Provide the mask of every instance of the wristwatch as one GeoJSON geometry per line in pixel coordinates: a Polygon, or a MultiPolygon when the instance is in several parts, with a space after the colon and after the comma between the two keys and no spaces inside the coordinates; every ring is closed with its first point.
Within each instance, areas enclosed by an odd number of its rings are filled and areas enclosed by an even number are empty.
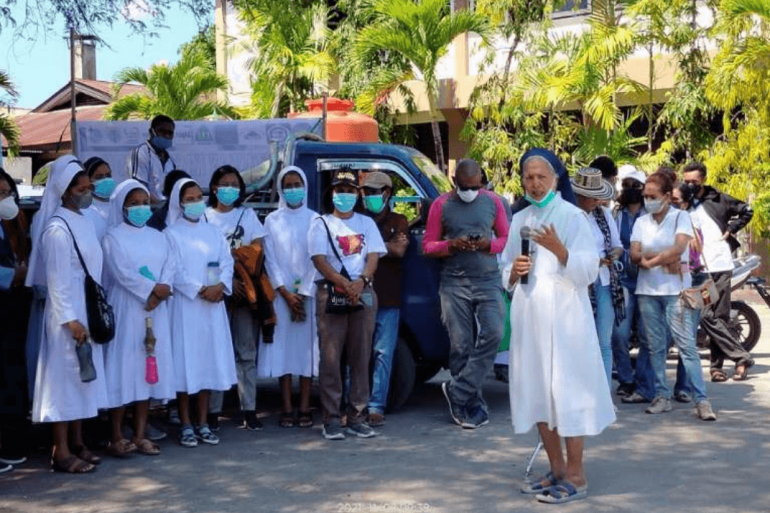
{"type": "Polygon", "coordinates": [[[363,275],[361,275],[361,278],[363,282],[365,287],[373,287],[373,279],[367,276],[363,275]]]}

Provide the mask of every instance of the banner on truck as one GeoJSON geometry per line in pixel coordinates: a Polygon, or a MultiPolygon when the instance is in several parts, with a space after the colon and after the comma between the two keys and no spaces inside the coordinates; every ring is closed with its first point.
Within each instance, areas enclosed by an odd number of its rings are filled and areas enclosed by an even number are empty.
{"type": "MultiPolygon", "coordinates": [[[[280,119],[233,121],[175,121],[175,134],[172,146],[169,151],[178,169],[186,170],[202,187],[207,187],[211,176],[218,167],[229,163],[243,173],[270,159],[270,142],[275,141],[281,150],[290,134],[301,132],[313,132],[321,136],[322,130],[320,118],[300,118],[296,119],[280,119]]],[[[83,162],[94,156],[99,156],[110,164],[114,178],[118,183],[127,179],[126,163],[131,150],[147,140],[150,121],[83,121],[77,123],[77,157],[83,162]]]]}

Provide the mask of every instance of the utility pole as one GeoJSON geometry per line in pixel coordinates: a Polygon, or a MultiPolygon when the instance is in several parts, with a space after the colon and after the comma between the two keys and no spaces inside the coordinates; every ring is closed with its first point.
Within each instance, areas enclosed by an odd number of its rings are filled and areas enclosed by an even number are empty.
{"type": "Polygon", "coordinates": [[[76,157],[77,146],[76,142],[77,134],[76,92],[75,81],[75,43],[76,35],[73,18],[71,13],[68,13],[69,38],[70,54],[70,82],[71,104],[71,119],[70,123],[71,151],[76,157]]]}

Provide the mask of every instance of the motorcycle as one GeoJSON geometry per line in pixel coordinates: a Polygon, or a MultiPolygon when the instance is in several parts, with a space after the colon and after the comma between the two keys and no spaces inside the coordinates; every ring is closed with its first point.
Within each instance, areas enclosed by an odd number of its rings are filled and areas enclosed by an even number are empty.
{"type": "MultiPolygon", "coordinates": [[[[732,333],[741,344],[747,352],[751,352],[758,342],[761,335],[761,324],[758,314],[749,304],[740,300],[732,300],[731,305],[729,328],[732,333]]],[[[764,278],[754,276],[750,274],[761,265],[760,257],[752,254],[735,259],[731,280],[731,288],[733,292],[742,288],[747,285],[755,289],[770,308],[770,294],[767,290],[764,278]]],[[[697,344],[699,349],[709,349],[709,338],[700,326],[698,330],[697,344]]]]}

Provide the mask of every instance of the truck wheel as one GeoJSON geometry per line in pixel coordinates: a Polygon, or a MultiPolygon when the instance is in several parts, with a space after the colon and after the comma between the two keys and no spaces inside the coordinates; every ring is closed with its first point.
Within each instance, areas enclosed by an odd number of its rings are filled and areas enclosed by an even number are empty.
{"type": "Polygon", "coordinates": [[[761,323],[757,314],[751,306],[742,301],[731,301],[730,324],[730,330],[746,351],[749,352],[754,349],[761,335],[761,323]]]}
{"type": "Polygon", "coordinates": [[[391,411],[397,410],[405,404],[409,398],[414,388],[416,377],[416,364],[409,348],[405,341],[399,337],[394,357],[389,388],[388,403],[388,410],[391,411]]]}
{"type": "Polygon", "coordinates": [[[443,366],[439,363],[425,363],[417,366],[416,371],[416,383],[424,383],[428,381],[438,374],[441,370],[443,366]]]}

